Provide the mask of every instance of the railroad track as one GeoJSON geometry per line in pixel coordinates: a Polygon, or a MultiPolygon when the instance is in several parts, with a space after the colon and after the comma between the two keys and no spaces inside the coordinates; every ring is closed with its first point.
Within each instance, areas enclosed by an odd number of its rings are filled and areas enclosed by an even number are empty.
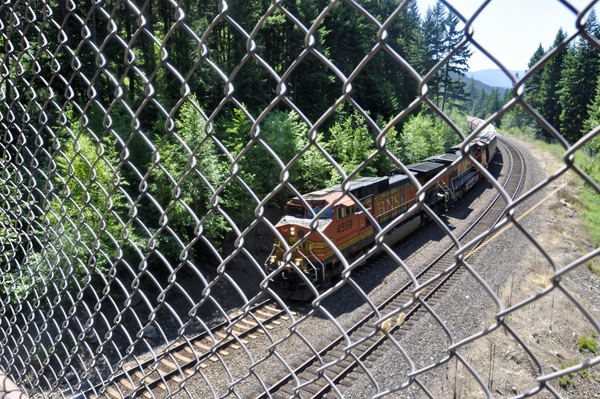
{"type": "MultiPolygon", "coordinates": [[[[387,340],[386,336],[377,331],[376,323],[379,319],[374,311],[366,312],[361,320],[347,330],[346,334],[353,344],[352,349],[353,356],[349,356],[345,335],[341,335],[294,370],[294,376],[290,374],[276,382],[256,399],[271,397],[289,397],[298,393],[304,398],[339,397],[330,390],[348,376],[356,378],[354,371],[362,368],[359,362],[364,362],[380,348],[387,340]]],[[[455,263],[453,244],[436,259],[415,276],[420,284],[435,280],[420,292],[420,299],[432,306],[460,275],[465,270],[455,263]]],[[[470,228],[459,237],[460,242],[467,243],[478,237],[482,233],[488,230],[502,218],[506,207],[499,194],[470,228]]],[[[510,170],[503,186],[506,192],[514,199],[521,187],[525,173],[525,163],[519,151],[508,143],[502,141],[502,154],[510,160],[510,170]]],[[[413,299],[413,282],[408,282],[376,308],[381,314],[386,315],[403,306],[413,299]]],[[[421,311],[422,305],[417,301],[404,310],[404,324],[393,326],[389,331],[390,335],[399,329],[407,330],[428,312],[421,311]]]]}
{"type": "Polygon", "coordinates": [[[168,352],[141,362],[112,377],[111,382],[99,385],[80,394],[76,398],[87,398],[94,399],[103,398],[114,399],[144,397],[149,399],[168,396],[178,389],[179,383],[188,376],[194,374],[196,368],[203,370],[215,363],[221,363],[220,357],[228,357],[231,351],[240,350],[240,345],[258,339],[268,331],[273,329],[288,321],[287,311],[296,316],[296,311],[279,309],[274,300],[267,300],[250,308],[249,312],[240,314],[231,318],[231,322],[223,322],[210,329],[210,333],[204,332],[172,345],[168,352]]]}
{"type": "MultiPolygon", "coordinates": [[[[141,397],[152,398],[168,397],[181,388],[183,380],[199,371],[207,371],[210,367],[224,364],[226,358],[241,350],[240,344],[245,345],[255,340],[267,339],[267,331],[288,327],[290,323],[286,310],[279,309],[274,301],[269,300],[253,307],[246,313],[231,318],[231,322],[224,322],[199,335],[187,338],[180,343],[172,344],[168,351],[138,364],[112,377],[110,381],[82,393],[79,397],[95,399],[100,398],[115,399],[141,397]]],[[[357,369],[358,362],[347,358],[340,361],[345,355],[345,336],[340,336],[318,352],[318,356],[304,357],[305,361],[294,369],[294,373],[300,384],[296,386],[292,374],[266,385],[269,395],[263,393],[260,398],[279,395],[288,396],[299,390],[303,397],[322,397],[332,388],[324,377],[324,373],[335,385],[357,369]],[[321,361],[325,364],[338,361],[336,365],[321,372],[321,361]]],[[[358,359],[365,360],[385,342],[385,337],[380,337],[375,325],[376,315],[372,311],[348,330],[347,334],[353,342],[360,342],[352,348],[358,359]]],[[[504,207],[492,204],[479,219],[460,239],[466,243],[488,228],[500,218],[504,207]]],[[[428,281],[453,266],[454,260],[451,246],[437,259],[416,276],[420,282],[428,281]]],[[[380,313],[387,314],[411,299],[412,284],[408,283],[377,307],[380,313]]],[[[421,298],[431,302],[437,292],[444,289],[450,279],[455,278],[462,269],[457,267],[420,294],[421,298]]],[[[503,155],[510,157],[512,167],[510,176],[518,174],[515,170],[523,167],[523,162],[516,150],[510,150],[504,145],[503,155]]],[[[406,310],[404,329],[418,320],[420,304],[406,310]]],[[[509,176],[504,186],[509,193],[518,191],[522,178],[514,179],[509,176]]],[[[297,312],[288,310],[295,317],[297,312]]]]}

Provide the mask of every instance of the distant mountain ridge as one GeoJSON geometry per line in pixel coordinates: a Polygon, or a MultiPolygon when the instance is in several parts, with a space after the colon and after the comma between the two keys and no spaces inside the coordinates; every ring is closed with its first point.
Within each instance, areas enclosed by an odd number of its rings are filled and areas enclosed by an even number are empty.
{"type": "MultiPolygon", "coordinates": [[[[476,89],[475,92],[477,93],[483,89],[488,95],[492,92],[494,88],[499,88],[499,94],[501,97],[506,89],[501,87],[496,86],[492,86],[481,81],[475,78],[470,77],[468,72],[465,76],[460,76],[460,80],[464,82],[468,85],[473,81],[476,89]]],[[[458,75],[454,73],[450,73],[452,78],[456,78],[458,75]]]]}
{"type": "MultiPolygon", "coordinates": [[[[467,76],[463,76],[459,79],[461,80],[467,84],[467,85],[473,81],[476,88],[476,92],[480,92],[482,88],[486,93],[486,94],[490,94],[493,90],[495,88],[496,88],[482,82],[482,81],[467,76]]],[[[505,88],[500,88],[499,93],[500,96],[502,96],[505,90],[505,88]]]]}
{"type": "MultiPolygon", "coordinates": [[[[512,82],[501,69],[485,69],[487,70],[471,71],[467,72],[465,75],[466,78],[472,78],[481,82],[486,85],[493,87],[505,88],[512,88],[513,85],[512,82]]],[[[521,78],[525,73],[525,71],[512,70],[510,71],[514,76],[518,73],[521,78]]]]}

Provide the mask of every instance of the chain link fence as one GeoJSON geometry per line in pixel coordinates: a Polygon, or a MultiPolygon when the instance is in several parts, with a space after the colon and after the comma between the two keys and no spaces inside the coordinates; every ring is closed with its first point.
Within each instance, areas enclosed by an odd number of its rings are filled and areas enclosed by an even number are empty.
{"type": "MultiPolygon", "coordinates": [[[[585,30],[583,19],[594,3],[579,11],[564,0],[577,29],[557,47],[545,55],[519,81],[479,43],[470,26],[490,2],[485,2],[469,20],[444,3],[466,29],[432,65],[414,65],[414,54],[399,39],[414,10],[412,2],[307,1],[114,1],[18,0],[0,4],[2,167],[0,234],[2,277],[0,300],[0,367],[29,397],[209,397],[271,395],[275,381],[289,374],[298,396],[303,384],[294,373],[305,354],[315,355],[340,333],[345,339],[344,350],[332,364],[321,358],[316,372],[333,396],[363,397],[390,394],[412,397],[461,397],[457,384],[473,383],[462,397],[547,395],[560,398],[564,377],[597,364],[598,356],[551,371],[536,355],[536,349],[510,327],[510,317],[561,292],[595,331],[600,331],[594,312],[562,282],[568,273],[593,261],[599,250],[593,249],[563,265],[515,217],[515,210],[572,171],[599,193],[600,186],[573,163],[573,154],[598,134],[596,128],[572,146],[523,99],[523,85],[579,36],[600,49],[600,42],[585,30]],[[505,200],[505,218],[476,241],[493,236],[512,221],[551,271],[544,289],[508,304],[499,282],[489,281],[463,256],[476,243],[456,244],[452,269],[468,268],[469,285],[481,288],[492,303],[493,315],[467,334],[451,332],[442,311],[418,297],[432,282],[419,280],[406,259],[412,256],[383,241],[384,235],[407,220],[400,215],[378,233],[374,246],[358,259],[333,246],[341,267],[338,278],[308,289],[317,295],[305,303],[286,299],[272,285],[277,276],[295,269],[293,255],[307,239],[281,243],[284,263],[272,269],[264,267],[281,235],[276,228],[286,201],[337,183],[340,191],[330,210],[351,195],[349,182],[360,176],[377,176],[375,167],[406,170],[397,136],[411,116],[425,107],[449,128],[465,159],[476,160],[468,151],[471,141],[518,105],[564,148],[564,167],[522,192],[514,201],[487,169],[477,163],[477,170],[505,200]],[[446,99],[440,77],[468,45],[492,59],[514,82],[513,97],[502,109],[470,132],[431,94],[434,89],[446,99]],[[405,340],[390,329],[390,317],[401,319],[403,308],[379,313],[380,293],[361,283],[388,270],[372,265],[382,261],[413,284],[411,303],[421,303],[422,318],[450,338],[434,347],[438,358],[419,358],[427,343],[405,340]],[[493,384],[493,364],[481,368],[460,351],[499,333],[505,331],[533,364],[528,392],[505,392],[493,384]],[[399,362],[387,362],[392,377],[371,370],[369,363],[360,359],[358,370],[367,377],[355,391],[327,376],[346,359],[358,358],[359,345],[380,335],[386,338],[399,362]],[[371,335],[356,343],[347,331],[353,312],[367,308],[377,312],[371,335]],[[372,146],[357,159],[342,157],[368,135],[372,146]],[[272,323],[267,311],[255,308],[265,303],[284,314],[272,323]],[[440,392],[427,378],[437,371],[444,381],[440,392]],[[250,337],[243,338],[244,322],[250,337]],[[348,141],[346,150],[335,147],[348,141]]],[[[412,209],[425,209],[442,235],[457,243],[450,222],[430,208],[424,194],[436,184],[413,180],[417,191],[412,209]]],[[[319,220],[309,215],[307,229],[317,234],[319,220]]],[[[355,211],[369,212],[364,202],[355,211]]],[[[322,217],[329,209],[315,210],[322,217]]]]}

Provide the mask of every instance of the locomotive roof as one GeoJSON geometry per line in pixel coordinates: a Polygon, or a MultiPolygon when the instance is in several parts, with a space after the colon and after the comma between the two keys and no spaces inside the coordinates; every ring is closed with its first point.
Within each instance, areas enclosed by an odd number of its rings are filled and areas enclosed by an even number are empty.
{"type": "Polygon", "coordinates": [[[444,164],[432,162],[426,162],[424,161],[419,163],[407,166],[408,169],[413,172],[416,172],[416,178],[422,178],[436,175],[438,173],[445,168],[444,164]]]}
{"type": "Polygon", "coordinates": [[[447,153],[439,155],[433,156],[424,160],[423,162],[427,162],[440,163],[446,165],[444,166],[448,166],[453,163],[456,159],[460,158],[460,155],[452,153],[447,153]]]}
{"type": "Polygon", "coordinates": [[[462,152],[459,145],[452,147],[445,152],[448,154],[455,154],[459,155],[463,153],[462,152]]]}
{"type": "MultiPolygon", "coordinates": [[[[399,184],[406,182],[404,181],[409,182],[410,180],[407,175],[403,174],[399,173],[401,174],[395,174],[390,176],[389,179],[390,186],[391,186],[399,184]]],[[[413,176],[417,174],[413,172],[413,176]]]]}
{"type": "MultiPolygon", "coordinates": [[[[350,182],[349,191],[354,190],[360,188],[370,186],[381,182],[388,179],[385,175],[384,177],[362,177],[357,179],[350,182]]],[[[328,195],[334,192],[339,192],[343,191],[341,185],[337,185],[326,188],[307,194],[307,196],[312,197],[320,197],[328,195]]]]}

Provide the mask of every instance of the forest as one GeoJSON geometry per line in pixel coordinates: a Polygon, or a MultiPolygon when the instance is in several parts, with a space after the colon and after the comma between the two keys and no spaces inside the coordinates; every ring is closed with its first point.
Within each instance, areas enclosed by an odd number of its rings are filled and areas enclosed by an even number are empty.
{"type": "MultiPolygon", "coordinates": [[[[598,49],[583,37],[578,36],[547,62],[525,82],[523,99],[561,134],[571,144],[575,143],[600,124],[600,57],[598,49]]],[[[499,123],[503,130],[508,131],[516,129],[542,136],[551,137],[551,133],[547,131],[527,112],[518,104],[504,115],[499,123]]],[[[568,33],[560,27],[552,44],[547,50],[540,44],[527,65],[530,70],[537,62],[566,41],[568,33]]],[[[586,32],[596,38],[600,37],[600,27],[596,13],[593,9],[587,16],[586,32]]],[[[600,138],[597,136],[585,145],[592,153],[597,154],[600,150],[600,138]]],[[[513,95],[512,90],[506,90],[499,104],[503,105],[510,101],[513,95]]],[[[497,105],[496,110],[502,108],[497,105]]]]}
{"type": "MultiPolygon", "coordinates": [[[[400,6],[400,0],[368,0],[360,3],[370,16],[346,2],[336,3],[322,19],[319,14],[328,7],[329,0],[283,1],[275,8],[270,0],[230,0],[226,6],[215,0],[175,3],[153,0],[139,4],[109,0],[97,3],[60,0],[46,2],[21,2],[0,8],[2,67],[2,124],[7,135],[3,160],[3,198],[2,229],[5,268],[15,276],[7,291],[12,300],[20,300],[34,288],[59,293],[67,289],[52,282],[59,276],[69,279],[69,287],[109,285],[118,269],[161,268],[172,273],[184,266],[205,267],[220,264],[224,247],[233,247],[240,233],[256,220],[255,211],[262,201],[267,208],[280,209],[289,198],[343,181],[332,160],[348,175],[376,151],[375,139],[379,131],[418,97],[418,82],[394,55],[401,57],[422,77],[464,40],[458,18],[439,2],[422,14],[413,1],[388,25],[385,47],[378,46],[376,21],[381,24],[400,6]],[[351,77],[352,92],[348,100],[340,101],[344,93],[344,77],[351,77]],[[43,277],[23,277],[22,263],[43,277]],[[320,17],[310,41],[307,32],[320,17]]],[[[460,142],[460,138],[431,108],[440,108],[466,134],[466,114],[487,117],[503,106],[498,92],[480,97],[459,78],[467,72],[471,49],[464,45],[428,80],[427,104],[421,103],[386,134],[386,149],[406,164],[417,162],[460,142]]],[[[526,84],[526,99],[548,115],[559,115],[557,126],[573,117],[567,94],[584,92],[559,82],[550,94],[549,82],[570,66],[578,73],[585,73],[576,63],[598,56],[582,40],[568,49],[558,70],[558,56],[526,84]],[[547,102],[548,97],[563,105],[559,114],[547,102]]],[[[379,154],[353,177],[383,175],[395,166],[390,158],[379,154]]],[[[531,123],[526,114],[514,110],[500,121],[506,127],[531,123]]],[[[569,127],[574,134],[581,134],[587,113],[579,128],[569,127]]],[[[587,89],[590,105],[595,93],[587,89]]]]}

